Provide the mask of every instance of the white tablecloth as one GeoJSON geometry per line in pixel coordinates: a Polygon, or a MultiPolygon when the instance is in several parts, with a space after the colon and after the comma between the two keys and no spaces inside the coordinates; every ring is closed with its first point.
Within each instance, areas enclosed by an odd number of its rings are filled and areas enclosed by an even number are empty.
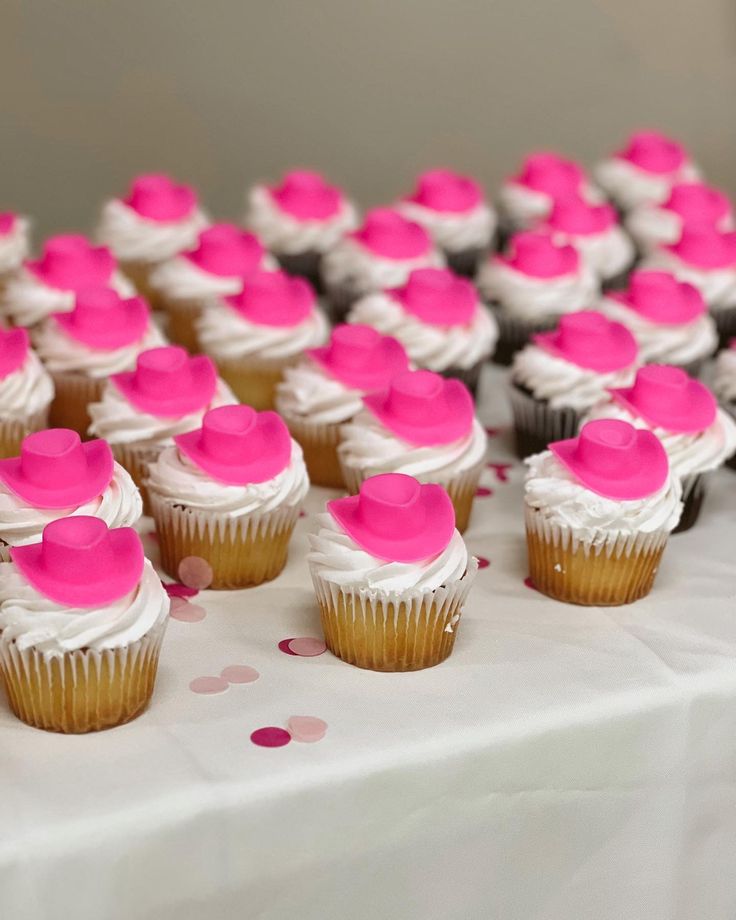
{"type": "MultiPolygon", "coordinates": [[[[199,595],[208,616],[198,623],[170,622],[152,707],[132,724],[103,733],[69,738],[32,730],[0,710],[0,917],[4,920],[221,920],[313,920],[734,920],[736,909],[736,474],[725,470],[715,477],[699,525],[671,541],[651,597],[619,609],[578,608],[554,602],[525,586],[526,564],[520,500],[521,466],[515,465],[505,483],[489,468],[484,480],[494,495],[478,499],[466,542],[491,564],[479,572],[451,659],[435,669],[402,675],[372,673],[348,666],[327,653],[310,659],[286,655],[276,647],[280,639],[321,634],[305,560],[308,517],[299,522],[287,570],[273,583],[251,591],[199,595]],[[330,726],[323,741],[268,749],[251,744],[250,733],[261,726],[284,725],[291,715],[317,715],[330,726]],[[259,680],[210,697],[191,693],[189,682],[231,664],[251,664],[261,675],[259,680]]],[[[499,374],[486,378],[483,405],[485,423],[506,428],[508,420],[499,374]]],[[[510,458],[507,430],[491,439],[490,460],[510,458]]],[[[328,492],[314,489],[307,509],[321,509],[328,492]]]]}

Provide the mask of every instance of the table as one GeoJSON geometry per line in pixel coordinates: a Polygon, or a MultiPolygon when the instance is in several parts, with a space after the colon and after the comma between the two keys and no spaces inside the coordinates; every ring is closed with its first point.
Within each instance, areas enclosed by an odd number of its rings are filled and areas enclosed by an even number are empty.
{"type": "MultiPolygon", "coordinates": [[[[478,499],[466,542],[490,564],[479,572],[451,659],[432,670],[394,675],[361,671],[329,655],[298,657],[278,650],[280,639],[321,634],[305,560],[309,516],[299,522],[286,572],[270,585],[237,593],[204,592],[197,599],[208,615],[200,622],[170,622],[152,707],[132,724],[90,736],[57,736],[27,728],[0,707],[0,779],[4,796],[0,826],[0,916],[5,920],[175,920],[287,920],[434,920],[732,920],[736,914],[736,570],[734,559],[736,474],[725,469],[716,476],[700,522],[693,531],[672,538],[651,597],[623,609],[579,608],[553,602],[525,585],[526,565],[521,508],[522,467],[516,463],[505,478],[489,467],[482,482],[493,494],[478,499]],[[283,726],[291,715],[319,716],[329,724],[324,740],[269,749],[251,744],[250,733],[261,726],[283,726]],[[194,694],[188,683],[232,664],[251,665],[261,677],[214,695],[194,694]]],[[[491,438],[490,460],[509,461],[508,416],[500,373],[492,369],[483,380],[482,419],[501,430],[491,438]]],[[[307,510],[321,510],[328,492],[314,489],[307,510]]]]}

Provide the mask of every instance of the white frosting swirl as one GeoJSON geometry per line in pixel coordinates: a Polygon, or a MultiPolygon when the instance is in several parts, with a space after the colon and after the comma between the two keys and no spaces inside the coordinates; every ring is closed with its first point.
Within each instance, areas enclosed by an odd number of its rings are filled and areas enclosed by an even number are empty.
{"type": "MultiPolygon", "coordinates": [[[[515,231],[529,229],[548,218],[552,209],[555,200],[553,196],[531,188],[512,179],[507,179],[501,186],[498,195],[499,209],[510,228],[515,231]]],[[[603,200],[600,192],[588,183],[583,183],[579,190],[579,194],[592,204],[603,200]]]]}
{"type": "Polygon", "coordinates": [[[238,359],[248,356],[269,361],[277,361],[292,358],[307,349],[322,345],[329,337],[329,325],[322,310],[316,307],[305,320],[293,326],[269,326],[252,323],[226,303],[215,300],[207,304],[197,322],[197,333],[202,350],[218,359],[238,359]]]}
{"type": "Polygon", "coordinates": [[[17,216],[9,232],[0,236],[0,274],[6,274],[18,270],[29,254],[29,222],[27,218],[17,216]]]}
{"type": "Polygon", "coordinates": [[[618,206],[627,211],[646,202],[662,203],[666,200],[673,185],[682,182],[700,179],[700,173],[693,163],[686,162],[678,169],[670,173],[656,174],[641,169],[626,159],[614,156],[604,160],[594,168],[594,177],[600,186],[618,206]]]}
{"type": "Polygon", "coordinates": [[[706,357],[713,353],[717,345],[718,338],[714,321],[709,315],[703,314],[691,322],[679,324],[665,324],[652,322],[636,311],[609,297],[603,297],[597,308],[608,317],[627,326],[636,339],[642,363],[659,363],[683,366],[706,357]]]}
{"type": "Polygon", "coordinates": [[[625,387],[633,384],[637,367],[636,363],[616,371],[604,373],[581,367],[554,355],[534,344],[526,346],[514,356],[510,380],[527,388],[537,400],[546,400],[551,408],[571,408],[577,411],[588,409],[605,395],[605,390],[610,387],[625,387]]]}
{"type": "Polygon", "coordinates": [[[41,411],[49,406],[54,396],[54,386],[51,378],[34,352],[29,349],[21,367],[0,380],[0,417],[7,420],[11,419],[16,420],[22,419],[41,411]]]}
{"type": "Polygon", "coordinates": [[[266,186],[256,185],[251,190],[248,197],[248,206],[245,223],[263,242],[266,247],[276,254],[290,255],[310,252],[323,253],[334,246],[344,234],[356,228],[358,224],[357,213],[353,203],[343,197],[339,211],[325,219],[301,220],[281,209],[266,186]]]}
{"type": "Polygon", "coordinates": [[[500,260],[494,258],[489,260],[481,267],[477,281],[478,287],[486,298],[497,303],[503,312],[517,319],[530,322],[552,320],[563,314],[575,312],[592,305],[597,298],[599,290],[598,280],[593,272],[582,260],[578,271],[551,278],[538,278],[524,274],[500,260]]]}
{"type": "Polygon", "coordinates": [[[48,657],[60,657],[66,653],[82,649],[98,651],[122,648],[139,640],[155,627],[164,622],[169,613],[170,601],[150,561],[145,560],[141,580],[134,590],[111,604],[89,608],[76,608],[59,604],[41,594],[29,584],[12,563],[0,563],[0,627],[3,643],[14,642],[20,651],[31,648],[48,657]]]}
{"type": "Polygon", "coordinates": [[[419,268],[445,266],[444,256],[436,249],[432,248],[425,254],[415,258],[403,259],[388,259],[374,253],[350,237],[344,237],[324,256],[322,264],[322,274],[328,288],[336,288],[347,284],[356,297],[373,291],[400,286],[406,282],[412,271],[419,268]]]}
{"type": "Polygon", "coordinates": [[[277,385],[276,406],[277,411],[286,417],[297,417],[316,425],[330,425],[344,422],[352,418],[363,408],[362,391],[349,387],[330,375],[317,364],[309,359],[292,367],[285,368],[282,381],[277,385]]]}
{"type": "Polygon", "coordinates": [[[715,269],[698,268],[685,262],[676,254],[667,248],[662,247],[655,250],[646,257],[639,268],[663,270],[673,273],[679,280],[691,283],[698,289],[711,310],[715,311],[736,306],[736,265],[715,269]]]}
{"type": "Polygon", "coordinates": [[[318,532],[309,535],[311,549],[307,558],[312,569],[325,581],[345,588],[362,588],[384,592],[400,592],[412,589],[430,591],[457,581],[464,575],[468,564],[468,552],[462,537],[456,529],[447,547],[438,555],[429,559],[411,563],[392,562],[374,556],[364,550],[346,533],[329,513],[323,513],[317,516],[318,532]]]}
{"type": "Polygon", "coordinates": [[[668,475],[666,483],[653,494],[642,499],[621,501],[607,498],[587,489],[549,450],[527,458],[528,470],[525,483],[525,504],[541,515],[546,522],[569,529],[576,538],[589,545],[597,545],[612,537],[672,530],[678,522],[681,514],[681,488],[679,479],[668,475]]]}
{"type": "Polygon", "coordinates": [[[96,233],[97,238],[111,249],[120,261],[153,263],[163,261],[195,245],[199,232],[209,224],[208,218],[199,208],[181,220],[163,222],[145,218],[121,200],[113,199],[104,204],[96,233]]]}
{"type": "Polygon", "coordinates": [[[212,512],[234,519],[256,514],[264,514],[285,506],[292,507],[301,503],[308,491],[309,482],[301,448],[296,442],[292,440],[291,457],[287,467],[270,480],[244,485],[231,485],[216,481],[193,463],[174,446],[166,448],[149,467],[147,484],[150,490],[171,503],[206,512],[212,512]]]}
{"type": "Polygon", "coordinates": [[[726,348],[718,353],[715,363],[713,387],[719,399],[726,403],[736,403],[736,348],[726,348]]]}
{"type": "Polygon", "coordinates": [[[425,446],[413,444],[399,437],[384,426],[372,413],[364,409],[350,422],[341,428],[342,439],[338,449],[340,460],[349,467],[360,470],[365,476],[399,472],[412,476],[422,482],[447,483],[456,476],[470,470],[483,460],[487,446],[487,435],[477,419],[473,420],[472,427],[466,436],[447,444],[425,446]]]}
{"type": "Polygon", "coordinates": [[[165,345],[166,341],[156,326],[150,321],[142,338],[136,342],[119,348],[106,350],[93,348],[69,336],[51,316],[32,332],[34,345],[45,365],[51,373],[78,372],[96,379],[107,377],[111,374],[134,369],[138,354],[148,349],[165,345]]]}
{"type": "Polygon", "coordinates": [[[216,392],[212,402],[197,412],[178,417],[160,417],[143,412],[130,403],[112,382],[106,385],[100,402],[90,404],[88,410],[91,418],[90,433],[106,440],[112,444],[132,444],[158,447],[171,445],[173,436],[200,428],[205,411],[218,406],[236,404],[238,400],[222,380],[218,380],[216,392]]]}
{"type": "Polygon", "coordinates": [[[70,516],[91,516],[101,519],[111,528],[135,525],[142,513],[142,501],[138,490],[130,476],[123,467],[116,463],[114,467],[113,478],[102,494],[79,506],[65,509],[44,509],[25,502],[9,490],[5,484],[0,483],[0,540],[12,546],[26,545],[40,540],[43,529],[51,521],[70,516]]]}
{"type": "Polygon", "coordinates": [[[409,219],[423,226],[432,237],[436,245],[446,252],[454,253],[469,249],[484,249],[489,246],[497,225],[497,216],[487,202],[481,202],[465,212],[443,212],[431,209],[413,201],[402,200],[395,205],[395,209],[409,219]]]}
{"type": "MultiPolygon", "coordinates": [[[[209,273],[200,268],[189,259],[180,254],[163,262],[154,269],[149,278],[150,286],[168,300],[176,301],[187,300],[204,301],[210,298],[236,294],[241,290],[243,283],[242,277],[230,277],[209,273]]],[[[278,268],[276,260],[266,252],[258,268],[263,271],[272,271],[278,268]]]]}
{"type": "Polygon", "coordinates": [[[577,249],[585,263],[599,276],[604,280],[612,279],[633,264],[635,254],[634,245],[624,230],[617,223],[600,233],[577,235],[554,231],[553,238],[557,243],[569,243],[577,249]]]}
{"type": "Polygon", "coordinates": [[[426,323],[405,310],[395,298],[384,292],[377,292],[366,296],[355,303],[347,317],[347,322],[370,325],[385,335],[394,336],[402,343],[411,361],[418,367],[439,371],[454,367],[467,369],[488,358],[492,353],[498,338],[498,326],[495,319],[485,307],[478,303],[471,321],[462,325],[437,326],[426,323]]]}

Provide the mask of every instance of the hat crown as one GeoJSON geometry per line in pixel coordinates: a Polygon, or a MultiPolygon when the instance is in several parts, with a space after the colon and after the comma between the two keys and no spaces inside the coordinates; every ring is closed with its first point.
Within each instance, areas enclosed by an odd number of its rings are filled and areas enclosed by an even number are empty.
{"type": "Polygon", "coordinates": [[[559,319],[558,334],[558,345],[562,351],[571,354],[577,354],[584,353],[590,349],[600,348],[602,339],[609,332],[611,323],[604,315],[596,311],[580,311],[576,313],[564,315],[559,319]]]}
{"type": "Polygon", "coordinates": [[[649,172],[660,174],[672,172],[683,166],[687,158],[684,148],[676,141],[659,132],[653,131],[641,131],[632,135],[620,156],[642,169],[649,172]]]}
{"type": "Polygon", "coordinates": [[[548,234],[533,232],[516,233],[511,242],[511,262],[517,270],[529,276],[545,278],[553,277],[575,270],[579,264],[578,252],[570,245],[557,245],[548,234]]]}
{"type": "Polygon", "coordinates": [[[343,197],[338,188],[329,184],[319,172],[308,170],[296,170],[286,174],[280,185],[271,189],[271,194],[283,210],[300,220],[312,220],[327,219],[339,211],[343,197]]]}
{"type": "Polygon", "coordinates": [[[604,232],[617,224],[615,211],[610,205],[604,204],[599,205],[588,203],[578,195],[574,195],[556,199],[549,217],[549,224],[552,229],[567,233],[584,235],[604,232]]]}
{"type": "Polygon", "coordinates": [[[638,454],[636,448],[636,429],[627,422],[613,419],[602,419],[589,422],[581,428],[576,451],[579,463],[585,468],[597,474],[613,478],[629,476],[636,469],[638,462],[638,454]]]}
{"type": "Polygon", "coordinates": [[[390,385],[387,406],[390,413],[400,420],[415,424],[420,424],[433,418],[436,410],[436,402],[443,392],[445,380],[438,374],[426,370],[404,371],[395,377],[390,385]]]}
{"type": "Polygon", "coordinates": [[[30,344],[28,331],[21,327],[13,329],[4,329],[0,327],[0,380],[20,368],[28,355],[30,344]]]}
{"type": "Polygon", "coordinates": [[[232,224],[220,223],[207,228],[199,234],[197,247],[184,255],[208,273],[226,277],[242,277],[258,269],[266,251],[257,236],[232,224]]]}
{"type": "Polygon", "coordinates": [[[372,477],[364,481],[360,489],[358,501],[358,515],[365,527],[374,533],[381,534],[390,531],[400,532],[402,537],[409,538],[421,532],[426,522],[426,510],[420,499],[421,487],[418,481],[411,476],[395,473],[390,473],[372,477]]]}
{"type": "Polygon", "coordinates": [[[656,409],[663,401],[672,405],[688,401],[689,385],[690,379],[685,371],[678,367],[659,365],[647,365],[638,370],[632,390],[632,401],[647,410],[656,409]]]}
{"type": "Polygon", "coordinates": [[[104,287],[82,288],[75,296],[75,306],[70,317],[73,325],[91,331],[98,331],[108,329],[112,326],[118,326],[127,322],[127,315],[122,308],[124,304],[123,298],[113,289],[104,287]]]}
{"type": "Polygon", "coordinates": [[[73,516],[52,521],[44,529],[42,536],[42,563],[47,572],[53,577],[73,582],[88,578],[90,571],[104,568],[111,556],[108,527],[103,520],[89,516],[73,516]]]}
{"type": "Polygon", "coordinates": [[[362,227],[355,231],[352,236],[377,255],[392,259],[406,259],[420,257],[427,254],[432,248],[431,239],[424,229],[418,224],[405,218],[395,210],[390,208],[376,208],[366,214],[362,227]]]}
{"type": "Polygon", "coordinates": [[[305,279],[291,276],[282,271],[256,271],[245,279],[241,292],[225,299],[229,304],[247,320],[259,325],[274,326],[293,326],[307,319],[316,304],[315,291],[305,279]]]}
{"type": "Polygon", "coordinates": [[[125,203],[142,216],[151,220],[165,222],[186,218],[195,210],[197,202],[194,190],[190,186],[176,183],[166,174],[146,174],[136,177],[133,181],[125,203]]]}
{"type": "Polygon", "coordinates": [[[381,334],[375,328],[361,324],[345,324],[336,327],[333,331],[327,348],[328,362],[339,368],[346,368],[355,364],[364,365],[374,357],[382,340],[381,334]]]}
{"type": "Polygon", "coordinates": [[[554,198],[576,191],[584,181],[584,174],[582,169],[579,165],[552,152],[543,151],[529,155],[524,161],[517,181],[532,189],[549,195],[554,198]]]}
{"type": "Polygon", "coordinates": [[[687,223],[716,223],[729,213],[730,207],[729,198],[717,189],[704,183],[694,182],[674,185],[663,207],[676,213],[687,223]]]}
{"type": "Polygon", "coordinates": [[[445,326],[470,322],[475,311],[478,300],[473,284],[467,279],[456,276],[449,269],[433,268],[423,268],[412,271],[404,287],[397,292],[405,309],[426,322],[445,326]]]}
{"type": "Polygon", "coordinates": [[[106,247],[94,247],[84,236],[77,234],[67,234],[49,238],[44,245],[41,257],[37,264],[39,270],[53,282],[76,290],[83,285],[103,284],[114,272],[114,260],[112,254],[106,247]]]}
{"type": "Polygon", "coordinates": [[[664,323],[676,323],[690,321],[705,313],[707,309],[701,294],[693,285],[679,281],[670,273],[662,271],[638,271],[631,274],[626,300],[633,309],[652,320],[664,323]]]}
{"type": "Polygon", "coordinates": [[[23,476],[31,485],[46,487],[52,481],[55,487],[66,488],[84,477],[87,471],[87,460],[79,434],[71,429],[56,428],[43,430],[29,435],[22,442],[20,455],[21,459],[20,468],[23,476]]]}
{"type": "Polygon", "coordinates": [[[185,349],[178,346],[163,346],[142,352],[137,359],[135,374],[135,387],[145,394],[154,397],[171,391],[176,392],[184,381],[189,382],[190,377],[189,356],[185,349]]]}
{"type": "Polygon", "coordinates": [[[424,172],[419,176],[412,200],[431,209],[450,213],[467,211],[477,206],[482,202],[483,196],[479,185],[470,177],[459,174],[447,169],[435,169],[424,172]]]}
{"type": "Polygon", "coordinates": [[[252,434],[256,431],[257,413],[252,407],[245,405],[227,405],[210,410],[203,416],[201,435],[201,445],[204,453],[216,460],[228,460],[234,453],[250,458],[254,447],[259,449],[263,446],[260,438],[253,439],[252,434]]]}

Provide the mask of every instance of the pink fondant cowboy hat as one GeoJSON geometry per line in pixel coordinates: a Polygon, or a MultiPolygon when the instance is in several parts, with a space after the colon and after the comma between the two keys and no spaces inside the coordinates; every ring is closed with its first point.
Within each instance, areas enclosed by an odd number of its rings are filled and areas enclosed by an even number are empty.
{"type": "Polygon", "coordinates": [[[393,260],[405,260],[419,258],[429,254],[433,247],[429,234],[418,224],[404,217],[396,210],[389,208],[375,208],[366,214],[362,226],[348,235],[377,256],[393,260]]]}
{"type": "Polygon", "coordinates": [[[658,131],[641,131],[631,135],[625,148],[617,154],[618,158],[626,160],[644,171],[654,174],[665,175],[681,168],[687,161],[687,155],[682,145],[658,131]]]}
{"type": "Polygon", "coordinates": [[[115,270],[115,260],[109,249],[103,246],[93,246],[84,236],[76,234],[54,236],[46,241],[41,256],[38,260],[29,260],[24,263],[26,268],[48,286],[63,290],[77,291],[89,287],[103,287],[108,286],[115,270]]]}
{"type": "Polygon", "coordinates": [[[143,339],[149,327],[150,317],[148,306],[142,297],[123,298],[111,288],[86,288],[76,293],[74,309],[70,312],[54,314],[55,323],[70,337],[93,349],[114,350],[130,345],[143,339]]]}
{"type": "Polygon", "coordinates": [[[185,350],[177,346],[166,346],[147,350],[138,356],[135,370],[112,375],[110,379],[113,384],[133,406],[142,411],[158,417],[178,417],[202,410],[210,404],[215,395],[217,386],[217,373],[213,362],[208,356],[189,356],[185,350]]]}
{"type": "Polygon", "coordinates": [[[732,208],[728,196],[716,188],[701,182],[676,183],[671,189],[669,196],[661,207],[678,215],[686,224],[706,224],[717,225],[731,213],[732,208]]]}
{"type": "Polygon", "coordinates": [[[613,388],[608,391],[614,400],[634,414],[644,419],[649,425],[678,433],[695,433],[703,431],[713,424],[717,416],[717,401],[706,385],[688,376],[682,368],[660,365],[649,365],[639,369],[634,384],[626,388],[613,388]]]}
{"type": "Polygon", "coordinates": [[[464,213],[478,206],[484,200],[480,185],[472,178],[446,169],[435,169],[424,172],[419,176],[414,191],[406,200],[441,213],[464,213]]]}
{"type": "Polygon", "coordinates": [[[632,334],[623,324],[610,320],[597,311],[580,311],[561,316],[557,329],[553,331],[535,334],[532,338],[536,345],[553,355],[580,367],[603,373],[619,370],[635,363],[638,353],[636,342],[632,334]]]}
{"type": "Polygon", "coordinates": [[[395,375],[408,369],[408,359],[404,348],[396,338],[382,335],[375,329],[366,325],[339,325],[333,330],[330,340],[326,346],[308,350],[306,354],[330,375],[347,386],[358,390],[367,391],[381,389],[387,386],[395,375]]]}
{"type": "Polygon", "coordinates": [[[412,271],[404,287],[391,290],[390,295],[401,304],[405,311],[415,316],[425,323],[445,327],[470,323],[478,307],[478,296],[472,282],[465,278],[459,277],[449,270],[438,268],[423,268],[412,271]]]}
{"type": "Polygon", "coordinates": [[[679,325],[689,323],[706,313],[707,309],[704,299],[696,287],[686,282],[678,281],[672,274],[662,271],[641,270],[632,273],[627,290],[607,294],[612,298],[652,322],[667,325],[679,325]]]}
{"type": "Polygon", "coordinates": [[[554,203],[547,222],[550,230],[577,236],[583,236],[601,234],[616,226],[617,220],[615,209],[607,204],[598,204],[585,201],[581,196],[576,194],[567,196],[557,199],[554,203]]]}
{"type": "Polygon", "coordinates": [[[693,225],[685,224],[682,228],[680,239],[675,243],[666,245],[664,248],[675,255],[684,262],[690,265],[707,270],[716,270],[726,268],[736,269],[736,231],[720,231],[717,227],[709,225],[693,225]]]}
{"type": "Polygon", "coordinates": [[[256,235],[232,224],[220,223],[208,227],[199,234],[196,248],[182,254],[185,258],[204,272],[221,277],[244,278],[258,270],[265,256],[265,248],[256,235]]]}
{"type": "Polygon", "coordinates": [[[495,257],[501,262],[527,276],[542,279],[557,277],[577,271],[580,265],[580,257],[576,249],[571,244],[557,244],[548,233],[525,231],[516,234],[510,239],[508,255],[495,257]]]}
{"type": "Polygon", "coordinates": [[[197,197],[193,187],[178,183],[165,174],[148,174],[136,177],[131,184],[129,192],[124,202],[139,215],[152,221],[164,223],[182,220],[192,215],[197,206],[197,197]]]}
{"type": "Polygon", "coordinates": [[[240,292],[224,298],[225,302],[246,320],[256,325],[280,327],[295,326],[305,321],[312,313],[316,304],[316,296],[309,282],[302,278],[291,276],[282,271],[257,271],[247,277],[240,292]]]}
{"type": "Polygon", "coordinates": [[[576,163],[550,151],[541,151],[528,155],[522,164],[520,172],[511,181],[555,198],[575,192],[581,187],[585,180],[585,174],[581,167],[576,163]]]}
{"type": "Polygon", "coordinates": [[[344,198],[338,188],[328,183],[321,174],[308,170],[296,170],[286,174],[280,185],[269,188],[269,192],[282,210],[301,221],[316,221],[329,219],[339,212],[344,198]]]}
{"type": "Polygon", "coordinates": [[[29,350],[29,335],[25,329],[20,327],[12,329],[0,329],[0,379],[3,379],[21,368],[26,360],[29,350]]]}

